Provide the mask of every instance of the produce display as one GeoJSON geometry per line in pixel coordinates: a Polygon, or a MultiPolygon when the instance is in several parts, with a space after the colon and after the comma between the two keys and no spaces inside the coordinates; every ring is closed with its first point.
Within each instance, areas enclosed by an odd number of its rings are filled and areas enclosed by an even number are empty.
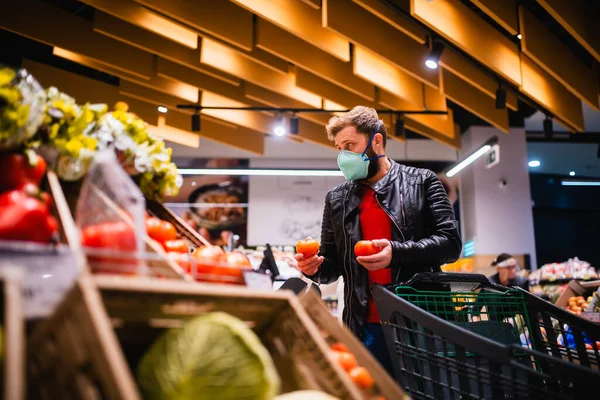
{"type": "Polygon", "coordinates": [[[374,380],[368,370],[362,366],[358,365],[356,358],[349,350],[345,344],[337,342],[331,345],[330,349],[330,353],[332,357],[346,372],[353,383],[362,391],[366,398],[374,400],[386,400],[382,397],[371,392],[374,387],[374,380]]]}
{"type": "Polygon", "coordinates": [[[137,372],[137,379],[142,393],[146,399],[243,400],[269,400],[279,393],[280,379],[270,355],[253,331],[243,321],[224,313],[212,313],[189,320],[179,329],[172,329],[163,334],[152,346],[140,362],[137,372]]]}
{"type": "Polygon", "coordinates": [[[542,284],[537,284],[530,286],[530,292],[535,295],[546,299],[553,303],[555,303],[565,290],[568,284],[567,283],[555,284],[550,283],[542,284]]]}
{"type": "Polygon", "coordinates": [[[562,263],[558,263],[546,264],[537,270],[530,273],[529,278],[531,285],[541,282],[552,282],[558,280],[563,280],[580,279],[584,280],[597,279],[598,275],[595,269],[588,262],[582,261],[577,258],[574,258],[562,263]]]}
{"type": "Polygon", "coordinates": [[[568,305],[565,309],[579,316],[584,311],[586,311],[593,298],[592,296],[588,296],[587,299],[582,296],[573,296],[568,299],[568,305]]]}

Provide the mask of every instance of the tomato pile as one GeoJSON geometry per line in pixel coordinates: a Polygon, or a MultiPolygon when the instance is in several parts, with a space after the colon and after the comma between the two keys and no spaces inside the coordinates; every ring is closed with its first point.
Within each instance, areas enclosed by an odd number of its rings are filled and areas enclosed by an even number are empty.
{"type": "Polygon", "coordinates": [[[39,186],[46,170],[46,164],[43,158],[34,154],[29,157],[14,153],[0,154],[0,240],[33,241],[31,242],[49,243],[58,231],[58,224],[56,220],[51,214],[51,201],[49,195],[40,191],[39,186]]]}

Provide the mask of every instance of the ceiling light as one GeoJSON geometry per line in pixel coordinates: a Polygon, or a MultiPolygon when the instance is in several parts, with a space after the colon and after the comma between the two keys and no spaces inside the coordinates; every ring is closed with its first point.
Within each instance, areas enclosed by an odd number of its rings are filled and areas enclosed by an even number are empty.
{"type": "Polygon", "coordinates": [[[562,182],[561,180],[561,185],[566,186],[600,186],[600,181],[577,181],[563,180],[562,182]]]}
{"type": "Polygon", "coordinates": [[[516,38],[517,36],[517,39],[521,40],[522,38],[522,34],[518,33],[520,34],[517,34],[516,38]]]}
{"type": "Polygon", "coordinates": [[[194,132],[200,132],[201,130],[201,121],[199,112],[196,112],[196,113],[192,115],[192,122],[191,131],[194,132]]]}
{"type": "Polygon", "coordinates": [[[404,137],[405,135],[405,125],[404,120],[401,116],[396,119],[395,130],[395,136],[398,138],[404,137]]]}
{"type": "Polygon", "coordinates": [[[438,41],[434,41],[430,52],[425,62],[425,66],[431,69],[438,69],[439,60],[444,49],[444,44],[438,41]]]}
{"type": "Polygon", "coordinates": [[[279,169],[205,169],[181,168],[177,171],[182,175],[211,175],[224,176],[228,175],[233,176],[320,176],[331,177],[344,176],[340,170],[301,170],[279,169]]]}
{"type": "Polygon", "coordinates": [[[569,174],[571,176],[575,176],[576,175],[575,171],[570,171],[569,174]]]}
{"type": "Polygon", "coordinates": [[[496,90],[495,103],[495,108],[498,109],[504,109],[506,108],[506,104],[507,94],[506,90],[500,83],[496,90]]]}
{"type": "Polygon", "coordinates": [[[543,122],[543,128],[544,134],[546,139],[552,139],[553,133],[553,126],[551,118],[547,115],[543,122]]]}
{"type": "Polygon", "coordinates": [[[273,130],[273,134],[277,136],[284,136],[286,133],[285,125],[285,121],[283,117],[281,116],[277,118],[277,120],[276,125],[273,130]]]}
{"type": "Polygon", "coordinates": [[[159,106],[158,108],[158,112],[163,113],[163,114],[168,112],[168,109],[167,108],[163,106],[159,106]]]}
{"type": "Polygon", "coordinates": [[[290,134],[292,134],[297,135],[299,132],[299,120],[297,116],[296,115],[292,115],[290,118],[289,123],[289,130],[290,134]]]}
{"type": "Polygon", "coordinates": [[[533,160],[528,162],[528,166],[532,168],[536,168],[540,166],[541,164],[542,163],[538,160],[533,160]]]}
{"type": "Polygon", "coordinates": [[[465,159],[459,163],[447,172],[446,173],[446,177],[452,177],[456,175],[456,174],[482,156],[486,153],[491,149],[493,145],[497,144],[498,138],[495,136],[482,145],[482,147],[480,148],[465,159]]]}

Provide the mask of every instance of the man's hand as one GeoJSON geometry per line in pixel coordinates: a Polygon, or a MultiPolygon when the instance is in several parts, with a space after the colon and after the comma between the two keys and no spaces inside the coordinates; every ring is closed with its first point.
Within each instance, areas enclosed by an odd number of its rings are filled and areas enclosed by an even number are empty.
{"type": "Polygon", "coordinates": [[[305,260],[303,255],[298,253],[295,257],[298,267],[304,274],[308,276],[312,276],[316,274],[320,266],[324,262],[324,257],[315,255],[305,260]]]}
{"type": "Polygon", "coordinates": [[[385,239],[379,240],[373,240],[372,243],[377,247],[381,248],[380,252],[376,254],[367,256],[360,256],[356,258],[357,262],[367,269],[373,271],[388,267],[390,265],[392,258],[392,248],[389,240],[385,239]]]}

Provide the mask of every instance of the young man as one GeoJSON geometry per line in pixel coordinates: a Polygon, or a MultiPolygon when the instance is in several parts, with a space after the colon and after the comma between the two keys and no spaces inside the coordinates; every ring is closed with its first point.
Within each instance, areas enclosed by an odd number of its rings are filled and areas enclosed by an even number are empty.
{"type": "Polygon", "coordinates": [[[296,255],[298,266],[305,275],[318,283],[329,284],[343,276],[345,282],[343,321],[363,342],[386,369],[392,373],[389,355],[383,336],[380,321],[369,290],[372,283],[386,284],[405,281],[418,272],[439,271],[442,264],[455,261],[461,253],[461,241],[452,206],[440,181],[432,171],[400,165],[385,157],[386,129],[373,108],[358,106],[345,115],[332,118],[326,128],[329,139],[334,141],[339,152],[338,165],[348,181],[329,191],[326,197],[322,223],[320,254],[304,260],[301,254],[296,255]],[[356,257],[352,248],[359,240],[372,240],[382,251],[372,256],[356,257]]]}
{"type": "Polygon", "coordinates": [[[497,273],[489,277],[490,282],[506,286],[515,286],[520,287],[529,292],[529,281],[525,278],[517,274],[519,267],[516,259],[506,253],[502,253],[492,263],[492,267],[496,267],[497,273]]]}

